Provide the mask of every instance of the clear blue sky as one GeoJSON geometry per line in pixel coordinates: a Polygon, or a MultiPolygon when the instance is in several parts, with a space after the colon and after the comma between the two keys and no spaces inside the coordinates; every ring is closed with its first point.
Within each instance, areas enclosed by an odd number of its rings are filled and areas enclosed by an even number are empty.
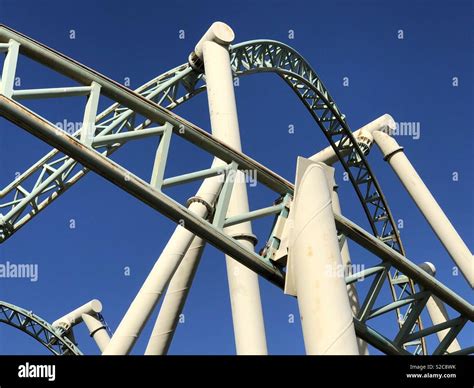
{"type": "MultiPolygon", "coordinates": [[[[391,114],[397,122],[420,122],[422,136],[417,141],[407,136],[398,138],[413,163],[468,245],[473,246],[472,152],[473,90],[473,6],[471,1],[331,1],[229,1],[223,2],[201,1],[162,2],[152,1],[65,1],[0,0],[0,21],[120,82],[129,77],[133,88],[185,61],[199,38],[213,21],[220,20],[231,24],[236,34],[236,42],[266,38],[283,41],[303,54],[322,79],[354,130],[385,113],[391,114]],[[69,39],[69,30],[75,30],[75,40],[69,39]],[[179,30],[185,30],[185,39],[179,40],[179,30]],[[349,77],[349,88],[343,85],[343,77],[349,77]],[[459,85],[453,88],[453,77],[458,77],[459,85]],[[288,30],[294,30],[294,40],[288,37],[288,30]],[[398,30],[403,30],[404,39],[398,39],[398,30]],[[453,172],[458,172],[458,182],[452,179],[453,172]]],[[[33,311],[50,322],[92,298],[103,301],[105,318],[114,330],[174,228],[171,222],[98,176],[90,174],[0,247],[0,262],[34,263],[39,265],[39,281],[0,279],[0,298],[33,311]],[[131,267],[131,276],[124,277],[124,266],[131,267]],[[69,228],[71,218],[75,220],[76,229],[69,228]]],[[[327,145],[319,129],[296,97],[277,76],[264,74],[243,78],[236,92],[244,152],[293,181],[296,157],[310,155],[327,145]],[[294,125],[295,134],[288,134],[288,125],[294,125]]],[[[207,247],[185,309],[185,323],[179,325],[170,354],[234,354],[234,344],[224,257],[214,247],[207,247]]],[[[369,158],[396,219],[405,220],[401,233],[408,256],[416,262],[431,261],[438,267],[438,278],[472,302],[472,293],[461,276],[452,277],[452,262],[377,150],[369,158]]],[[[269,352],[273,354],[304,354],[296,301],[262,279],[261,289],[269,352]],[[295,323],[288,323],[290,314],[295,315],[295,323]]],[[[48,151],[49,147],[2,119],[0,125],[0,183],[3,187],[48,151]]],[[[149,140],[127,145],[113,158],[145,179],[150,175],[156,141],[149,140]]],[[[2,324],[0,328],[0,354],[43,354],[45,350],[29,338],[2,324]]],[[[24,61],[19,68],[23,88],[66,84],[51,75],[24,61]]],[[[342,181],[342,172],[337,170],[344,214],[369,229],[350,184],[342,181]]],[[[202,94],[175,111],[209,131],[206,95],[202,94]]],[[[54,120],[76,120],[72,102],[44,106],[45,116],[54,120]]],[[[98,354],[95,346],[82,326],[76,333],[81,350],[89,354],[98,354]]],[[[194,163],[177,145],[173,159],[177,169],[190,171],[194,163]]],[[[265,206],[273,199],[258,189],[250,190],[250,207],[265,206]]],[[[143,354],[156,312],[134,349],[134,354],[143,354]]],[[[365,263],[368,255],[352,244],[351,248],[354,263],[365,263]]],[[[463,345],[473,344],[473,332],[465,330],[459,338],[463,345]]],[[[377,324],[389,333],[396,320],[392,317],[377,324]]],[[[264,238],[266,223],[256,223],[255,230],[264,238]]],[[[194,187],[179,195],[192,195],[194,187]]]]}

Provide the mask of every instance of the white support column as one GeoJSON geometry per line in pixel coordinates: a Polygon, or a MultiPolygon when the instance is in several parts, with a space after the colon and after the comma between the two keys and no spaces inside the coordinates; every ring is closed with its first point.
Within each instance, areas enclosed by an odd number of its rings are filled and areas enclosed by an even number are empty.
{"type": "Polygon", "coordinates": [[[52,326],[55,327],[60,328],[66,332],[70,331],[71,338],[73,338],[73,333],[70,329],[83,321],[88,328],[91,336],[95,341],[102,352],[108,343],[110,339],[106,330],[102,322],[96,317],[102,310],[102,305],[100,301],[96,299],[94,299],[53,322],[52,326]]]}
{"type": "Polygon", "coordinates": [[[104,325],[95,315],[83,313],[81,317],[83,321],[86,325],[89,331],[90,335],[94,340],[98,346],[102,354],[105,349],[110,341],[110,338],[104,325]]]}
{"type": "Polygon", "coordinates": [[[297,170],[295,198],[292,206],[293,218],[293,227],[291,231],[285,292],[297,295],[303,331],[306,353],[314,355],[359,355],[352,314],[344,278],[338,269],[343,265],[341,257],[332,207],[331,194],[326,178],[325,165],[299,157],[297,170]]]}
{"type": "MultiPolygon", "coordinates": [[[[172,341],[180,315],[183,309],[199,263],[205,246],[205,241],[199,237],[195,236],[190,245],[169,284],[145,352],[146,355],[163,355],[167,353],[172,341]]],[[[205,179],[196,196],[189,199],[187,204],[199,203],[207,207],[207,217],[212,210],[213,202],[217,198],[216,187],[220,189],[223,183],[221,177],[214,177],[205,179]],[[213,200],[208,203],[205,198],[213,200]]],[[[163,161],[166,160],[170,139],[165,130],[164,135],[160,142],[156,157],[151,180],[151,184],[160,189],[164,175],[164,165],[163,161]]],[[[215,158],[211,167],[226,167],[226,163],[221,160],[215,158]]]]}
{"type": "MultiPolygon", "coordinates": [[[[365,142],[367,138],[372,142],[372,133],[375,131],[388,131],[392,130],[396,128],[396,124],[393,118],[388,114],[383,115],[353,132],[353,136],[357,142],[365,142]]],[[[334,164],[339,161],[339,160],[332,146],[329,146],[324,149],[313,155],[309,159],[313,161],[324,163],[330,166],[334,164]]]]}
{"type": "MultiPolygon", "coordinates": [[[[328,179],[329,188],[332,188],[331,195],[332,205],[332,209],[335,214],[341,215],[342,213],[340,202],[337,190],[338,187],[334,178],[334,169],[331,169],[328,179]]],[[[353,316],[357,316],[360,308],[358,293],[356,287],[356,282],[346,286],[350,305],[353,316]]],[[[344,275],[347,276],[352,274],[352,263],[349,251],[348,241],[345,239],[341,248],[341,257],[344,268],[344,275]]],[[[369,355],[368,346],[366,342],[360,338],[357,338],[357,342],[360,355],[369,355]]]]}
{"type": "MultiPolygon", "coordinates": [[[[228,46],[234,40],[234,34],[231,28],[224,23],[216,22],[209,29],[196,46],[194,55],[204,61],[212,133],[219,139],[224,141],[235,149],[241,151],[240,135],[228,46]]],[[[232,312],[237,354],[267,354],[267,349],[263,317],[258,280],[258,275],[230,257],[226,255],[227,270],[232,312]]],[[[239,171],[236,175],[236,181],[234,185],[227,215],[231,216],[244,213],[249,211],[247,195],[247,190],[243,173],[239,171]]],[[[252,243],[246,240],[253,237],[250,221],[224,229],[228,234],[243,236],[245,240],[241,242],[249,249],[253,249],[252,243]]]]}
{"type": "Polygon", "coordinates": [[[376,144],[380,147],[385,159],[390,165],[417,206],[461,272],[469,283],[471,287],[474,287],[474,260],[472,254],[451,223],[404,153],[403,148],[398,144],[394,138],[385,133],[376,130],[373,134],[376,144]]]}
{"type": "Polygon", "coordinates": [[[100,301],[96,299],[94,299],[81,306],[53,322],[52,325],[54,327],[58,327],[62,328],[66,331],[70,329],[73,326],[81,322],[82,322],[82,314],[96,314],[102,312],[102,305],[100,301]]]}
{"type": "MultiPolygon", "coordinates": [[[[178,226],[152,269],[118,327],[109,344],[103,353],[105,355],[123,355],[128,354],[131,350],[148,319],[174,274],[191,244],[195,236],[183,227],[178,226]]],[[[189,210],[201,217],[205,218],[208,213],[209,207],[213,205],[221,187],[222,183],[216,178],[205,179],[196,196],[202,200],[190,203],[189,210]]]]}
{"type": "MultiPolygon", "coordinates": [[[[439,298],[433,295],[428,299],[426,306],[429,315],[433,325],[442,324],[450,319],[448,313],[444,304],[439,298]]],[[[431,262],[426,262],[418,265],[428,273],[434,277],[436,273],[436,268],[431,262]]],[[[447,349],[447,353],[452,353],[461,350],[461,348],[457,339],[454,339],[447,349]]],[[[436,333],[440,342],[442,342],[444,338],[448,333],[449,329],[439,331],[436,333]]]]}
{"type": "Polygon", "coordinates": [[[169,285],[145,352],[145,355],[167,355],[175,331],[192,283],[205,246],[205,241],[196,236],[175,273],[169,285]]]}

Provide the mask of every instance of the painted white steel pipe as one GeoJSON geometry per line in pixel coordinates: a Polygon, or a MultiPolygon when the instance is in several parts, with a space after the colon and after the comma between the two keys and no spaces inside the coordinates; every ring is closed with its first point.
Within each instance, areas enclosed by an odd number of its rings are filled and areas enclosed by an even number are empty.
{"type": "MultiPolygon", "coordinates": [[[[444,304],[439,298],[433,295],[428,300],[426,306],[429,315],[433,325],[444,323],[450,319],[448,313],[444,304]]],[[[431,262],[426,262],[419,265],[419,266],[431,275],[435,276],[436,272],[436,268],[431,262]]],[[[451,353],[461,350],[459,342],[455,338],[448,347],[446,352],[451,353]]],[[[437,336],[440,342],[441,342],[448,333],[450,329],[447,329],[436,332],[437,336]]]]}
{"type": "MultiPolygon", "coordinates": [[[[146,355],[163,355],[167,354],[175,332],[180,315],[183,309],[199,263],[205,246],[205,241],[199,237],[195,236],[190,246],[178,267],[169,284],[145,352],[146,355]]],[[[215,198],[215,194],[216,180],[220,188],[222,184],[221,176],[205,179],[198,192],[197,198],[215,198]]],[[[211,168],[220,167],[225,167],[225,163],[221,160],[214,158],[211,168]]],[[[212,202],[207,204],[212,206],[212,202]]]]}
{"type": "MultiPolygon", "coordinates": [[[[352,133],[357,142],[358,137],[364,135],[370,137],[374,131],[387,131],[392,130],[396,128],[396,124],[393,118],[389,114],[385,114],[369,123],[357,130],[352,133]]],[[[332,146],[325,147],[326,148],[311,156],[309,159],[316,162],[320,162],[324,163],[328,165],[333,165],[339,160],[332,146]]]]}
{"type": "Polygon", "coordinates": [[[87,314],[82,314],[81,316],[83,321],[86,325],[89,331],[90,335],[94,340],[98,346],[102,353],[110,342],[110,338],[104,325],[95,315],[87,314]]]}
{"type": "Polygon", "coordinates": [[[331,194],[326,179],[324,165],[312,162],[298,157],[298,170],[295,197],[292,212],[294,212],[294,226],[290,239],[289,258],[290,268],[295,284],[303,331],[306,353],[314,355],[359,355],[352,314],[344,277],[337,269],[341,267],[342,263],[331,201],[331,194]]]}
{"type": "MultiPolygon", "coordinates": [[[[360,306],[358,294],[356,287],[357,281],[346,286],[352,313],[356,317],[360,309],[360,306]]],[[[352,274],[352,263],[349,250],[348,242],[346,238],[341,249],[341,255],[342,263],[344,267],[344,275],[347,276],[352,274]]],[[[331,195],[332,199],[332,208],[334,213],[341,215],[342,213],[340,202],[337,190],[337,186],[338,185],[334,184],[331,195]]],[[[360,338],[357,338],[357,342],[360,355],[369,355],[368,346],[366,342],[360,338]]],[[[332,176],[332,181],[334,182],[334,170],[332,176]]]]}
{"type": "MultiPolygon", "coordinates": [[[[264,321],[259,288],[258,277],[254,272],[239,263],[229,256],[226,256],[226,263],[231,305],[236,349],[237,355],[267,355],[267,348],[264,321]]],[[[239,242],[248,250],[254,249],[254,245],[249,240],[240,240],[239,242]]],[[[248,236],[251,231],[247,228],[241,228],[244,232],[243,234],[248,236]]],[[[228,230],[234,227],[230,227],[225,231],[231,234],[228,230]]]]}
{"type": "Polygon", "coordinates": [[[205,246],[205,241],[196,236],[175,273],[169,285],[145,352],[145,355],[167,355],[170,346],[178,323],[179,317],[182,312],[186,300],[205,246]]]}
{"type": "Polygon", "coordinates": [[[60,318],[53,322],[51,326],[57,327],[61,326],[67,330],[72,326],[82,322],[82,314],[96,314],[102,312],[102,305],[100,301],[96,299],[94,299],[81,306],[60,318]]]}
{"type": "Polygon", "coordinates": [[[234,39],[235,35],[231,27],[226,24],[222,22],[214,22],[199,41],[196,45],[194,51],[197,57],[203,59],[203,46],[205,42],[214,42],[226,48],[234,39]]]}
{"type": "Polygon", "coordinates": [[[398,144],[394,138],[383,132],[375,131],[373,134],[374,140],[381,150],[385,159],[390,165],[417,206],[461,272],[469,283],[471,287],[474,287],[474,260],[472,254],[451,223],[404,153],[403,148],[398,144]]]}
{"type": "MultiPolygon", "coordinates": [[[[181,226],[178,226],[152,269],[118,327],[109,344],[103,353],[105,355],[123,355],[128,354],[131,350],[149,317],[186,253],[194,238],[194,234],[190,232],[181,226]]],[[[209,204],[213,204],[219,192],[222,183],[216,178],[212,178],[205,181],[198,192],[198,196],[209,204]]],[[[189,207],[190,211],[203,218],[207,216],[208,210],[206,206],[199,202],[193,202],[189,207]]]]}
{"type": "MultiPolygon", "coordinates": [[[[196,46],[195,54],[204,61],[211,126],[213,135],[241,152],[241,143],[229,53],[227,45],[235,38],[231,28],[223,23],[216,22],[210,28],[196,46]]],[[[229,256],[226,256],[227,270],[237,354],[267,354],[265,332],[258,280],[258,276],[253,272],[229,256]]],[[[246,186],[243,172],[237,172],[227,215],[229,217],[249,211],[246,186]]],[[[230,234],[252,235],[252,231],[250,221],[224,229],[230,234]]],[[[247,245],[252,243],[244,241],[247,245]]]]}
{"type": "Polygon", "coordinates": [[[96,299],[94,299],[81,306],[57,320],[53,322],[52,326],[56,327],[60,327],[66,331],[79,323],[84,322],[88,328],[91,336],[95,341],[102,353],[110,339],[106,329],[102,322],[97,318],[97,314],[102,311],[102,305],[100,301],[96,299]]]}

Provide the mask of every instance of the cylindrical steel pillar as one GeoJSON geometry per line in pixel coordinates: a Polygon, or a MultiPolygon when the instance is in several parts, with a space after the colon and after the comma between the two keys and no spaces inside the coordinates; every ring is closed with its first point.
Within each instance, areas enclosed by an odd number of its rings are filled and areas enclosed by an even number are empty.
{"type": "MultiPolygon", "coordinates": [[[[103,353],[105,355],[123,355],[128,354],[131,350],[154,308],[158,302],[163,292],[168,285],[194,238],[194,234],[190,232],[180,225],[176,229],[129,308],[111,339],[109,344],[103,353]]],[[[198,196],[204,200],[208,204],[213,205],[221,187],[222,183],[216,178],[212,178],[205,181],[198,192],[198,196]]],[[[200,202],[194,202],[189,206],[189,210],[201,217],[206,217],[208,212],[208,207],[200,202]]]]}
{"type": "Polygon", "coordinates": [[[166,355],[170,346],[178,323],[179,317],[182,312],[200,260],[205,246],[205,241],[196,236],[175,273],[167,289],[166,293],[144,355],[166,355]]]}
{"type": "Polygon", "coordinates": [[[65,330],[68,330],[70,327],[82,322],[82,314],[94,314],[102,312],[102,305],[100,301],[96,299],[94,299],[77,308],[71,312],[58,319],[52,323],[52,327],[61,327],[65,330]]]}
{"type": "Polygon", "coordinates": [[[95,315],[89,314],[82,314],[81,316],[83,321],[86,325],[89,331],[90,335],[94,340],[98,346],[102,353],[110,342],[110,338],[104,325],[95,315]]]}
{"type": "Polygon", "coordinates": [[[323,164],[313,163],[298,157],[298,168],[295,197],[293,204],[294,224],[290,239],[289,256],[290,274],[295,284],[303,331],[306,353],[321,355],[359,355],[352,314],[344,277],[338,270],[342,265],[342,261],[331,202],[331,196],[323,164]]]}
{"type": "Polygon", "coordinates": [[[385,133],[376,130],[373,134],[376,144],[380,147],[385,159],[390,165],[415,203],[422,213],[435,233],[470,285],[474,288],[474,260],[472,254],[451,223],[404,153],[403,148],[398,144],[394,138],[385,133]]]}
{"type": "Polygon", "coordinates": [[[52,326],[60,328],[66,332],[70,331],[71,338],[73,338],[73,333],[70,329],[79,323],[84,322],[88,328],[91,336],[97,344],[101,352],[105,349],[110,339],[104,324],[96,317],[102,310],[102,305],[100,301],[95,298],[53,322],[52,326]]]}
{"type": "MultiPolygon", "coordinates": [[[[239,128],[228,46],[234,40],[234,34],[231,28],[224,23],[216,22],[210,28],[196,46],[195,55],[203,60],[206,80],[211,125],[213,135],[219,139],[224,141],[235,149],[241,152],[241,145],[239,128]]],[[[263,317],[258,280],[258,276],[253,272],[230,257],[226,255],[227,270],[237,354],[267,354],[267,349],[263,317]]],[[[227,216],[238,215],[249,211],[244,172],[239,171],[235,176],[235,181],[229,206],[227,216]]],[[[250,222],[246,222],[225,229],[226,233],[233,235],[253,236],[250,222]]],[[[242,243],[253,249],[252,242],[244,240],[242,243]]]]}
{"type": "MultiPolygon", "coordinates": [[[[356,287],[356,283],[352,283],[346,286],[352,313],[353,313],[353,316],[357,316],[360,308],[358,293],[356,287]]],[[[345,275],[352,275],[352,263],[349,251],[348,243],[347,238],[343,243],[341,250],[341,257],[345,275]]],[[[339,197],[337,190],[337,183],[336,185],[333,178],[333,183],[334,183],[331,195],[332,201],[332,208],[334,213],[341,215],[342,213],[339,197]]],[[[369,355],[368,346],[366,342],[360,338],[357,338],[358,347],[360,355],[369,355]]]]}
{"type": "MultiPolygon", "coordinates": [[[[396,124],[393,118],[388,114],[384,114],[371,122],[365,125],[359,129],[353,132],[353,136],[357,142],[364,141],[364,138],[368,138],[372,139],[372,133],[375,131],[388,131],[392,130],[396,128],[396,124]]],[[[321,162],[331,166],[339,160],[332,146],[325,147],[326,148],[311,156],[309,159],[316,162],[321,162]]],[[[351,151],[348,150],[340,152],[343,154],[351,151]]]]}
{"type": "MultiPolygon", "coordinates": [[[[444,323],[450,319],[448,313],[444,304],[439,298],[433,295],[428,299],[426,306],[429,315],[433,325],[444,323]]],[[[431,262],[426,262],[419,265],[422,268],[428,273],[434,277],[436,273],[436,268],[431,262]]],[[[460,350],[461,348],[459,342],[455,338],[448,347],[447,350],[448,353],[452,353],[460,350]]],[[[441,342],[448,333],[450,329],[444,329],[446,330],[441,330],[436,333],[440,342],[441,342]]]]}

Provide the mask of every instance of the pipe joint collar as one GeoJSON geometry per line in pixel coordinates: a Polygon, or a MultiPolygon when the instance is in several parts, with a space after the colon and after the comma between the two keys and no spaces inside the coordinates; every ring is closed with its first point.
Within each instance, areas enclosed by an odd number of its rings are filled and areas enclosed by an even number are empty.
{"type": "Polygon", "coordinates": [[[197,196],[192,196],[194,197],[190,197],[187,201],[187,207],[188,207],[193,203],[199,203],[205,206],[207,210],[207,215],[206,219],[210,219],[212,216],[214,212],[214,207],[212,206],[205,200],[201,197],[197,196]]]}

